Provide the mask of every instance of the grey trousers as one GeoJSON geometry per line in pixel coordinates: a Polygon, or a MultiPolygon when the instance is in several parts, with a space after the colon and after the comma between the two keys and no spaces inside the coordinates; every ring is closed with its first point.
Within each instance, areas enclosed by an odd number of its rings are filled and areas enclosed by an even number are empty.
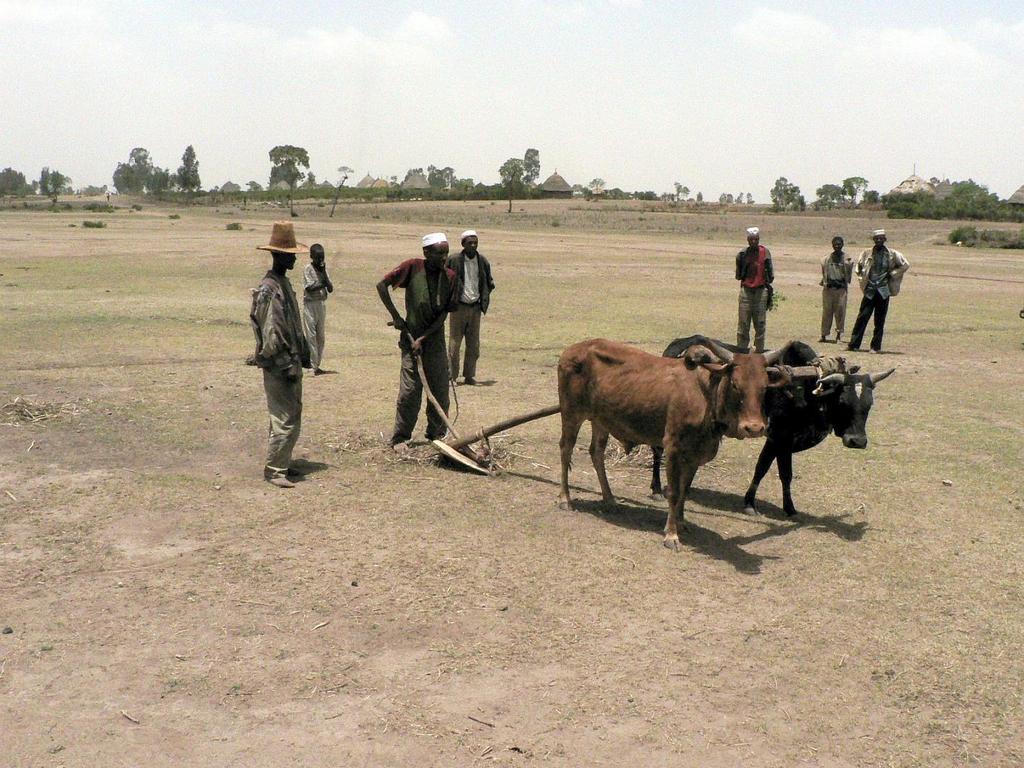
{"type": "MultiPolygon", "coordinates": [[[[447,414],[449,404],[449,372],[443,330],[437,332],[423,347],[419,357],[414,357],[410,349],[403,343],[401,350],[401,368],[395,420],[391,444],[409,441],[417,421],[422,400],[422,386],[416,366],[422,364],[430,390],[447,414]]],[[[446,428],[440,415],[428,403],[427,412],[428,421],[426,432],[427,439],[439,439],[445,435],[446,428]]]]}
{"type": "Polygon", "coordinates": [[[449,314],[449,332],[450,336],[448,350],[450,370],[452,379],[457,379],[459,372],[460,349],[464,338],[466,343],[466,349],[463,367],[463,376],[468,379],[476,378],[476,366],[480,352],[480,333],[482,313],[479,303],[472,305],[468,305],[460,303],[457,309],[449,314]]]}
{"type": "Polygon", "coordinates": [[[834,318],[837,335],[841,336],[844,331],[848,292],[846,288],[832,288],[824,287],[822,295],[822,304],[821,337],[827,337],[830,333],[832,323],[834,318]]]}
{"type": "Polygon", "coordinates": [[[284,477],[290,464],[292,452],[300,434],[302,405],[302,382],[301,369],[298,378],[292,381],[282,373],[263,369],[264,386],[269,414],[269,443],[267,457],[264,471],[265,477],[284,477]]]}
{"type": "Polygon", "coordinates": [[[737,345],[744,348],[750,348],[750,324],[753,323],[755,334],[754,346],[756,351],[763,352],[765,347],[767,300],[767,287],[753,288],[741,287],[739,295],[738,314],[737,345]]]}
{"type": "Polygon", "coordinates": [[[314,369],[320,369],[325,343],[326,302],[317,300],[305,300],[303,306],[303,326],[304,332],[310,352],[310,361],[314,369]]]}

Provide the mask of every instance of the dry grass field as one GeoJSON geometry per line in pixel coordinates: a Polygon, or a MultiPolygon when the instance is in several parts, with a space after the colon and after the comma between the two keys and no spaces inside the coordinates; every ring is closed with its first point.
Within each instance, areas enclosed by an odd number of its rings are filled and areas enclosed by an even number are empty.
{"type": "Polygon", "coordinates": [[[324,242],[336,291],[328,305],[327,376],[306,378],[300,453],[315,471],[289,492],[261,481],[267,417],[259,372],[241,363],[252,347],[248,296],[269,264],[262,245],[279,210],[120,209],[113,214],[0,211],[0,569],[0,689],[0,764],[15,766],[526,766],[1010,766],[1024,763],[1024,494],[1021,490],[1024,388],[1024,257],[1015,252],[953,248],[943,242],[954,222],[885,222],[876,215],[684,214],[656,204],[520,203],[509,217],[500,203],[341,205],[334,220],[316,206],[300,206],[299,240],[324,242]],[[602,507],[583,428],[572,476],[579,513],[557,509],[558,417],[527,424],[495,441],[506,471],[489,479],[441,467],[422,443],[404,460],[386,451],[400,367],[395,337],[372,286],[388,268],[417,254],[420,233],[476,227],[499,284],[484,329],[479,388],[459,388],[459,426],[468,429],[556,402],[555,363],[562,347],[590,336],[624,340],[658,354],[671,338],[696,332],[731,339],[737,305],[732,261],[748,224],[759,224],[775,259],[782,307],[769,315],[770,344],[798,337],[818,346],[818,262],[836,231],[858,252],[880,224],[913,266],[890,310],[885,355],[850,354],[867,368],[900,367],[877,391],[866,451],[846,450],[836,438],[795,459],[798,520],[785,520],[775,470],[761,486],[763,518],[744,516],[741,502],[761,441],[725,441],[717,459],[698,474],[681,553],[660,546],[666,503],[648,496],[649,470],[643,457],[615,457],[608,473],[619,503],[602,507]],[[84,229],[84,219],[104,219],[107,228],[84,229]]]}

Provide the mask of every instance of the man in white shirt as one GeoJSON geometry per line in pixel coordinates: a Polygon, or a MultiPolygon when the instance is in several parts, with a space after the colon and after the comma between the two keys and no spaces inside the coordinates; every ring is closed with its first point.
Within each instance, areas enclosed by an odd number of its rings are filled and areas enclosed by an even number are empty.
{"type": "Polygon", "coordinates": [[[304,292],[303,321],[304,331],[310,351],[310,357],[313,368],[314,375],[322,374],[321,364],[325,345],[326,299],[329,293],[333,292],[333,285],[327,273],[325,263],[325,252],[322,245],[316,243],[310,247],[310,264],[306,265],[304,272],[304,292]]]}

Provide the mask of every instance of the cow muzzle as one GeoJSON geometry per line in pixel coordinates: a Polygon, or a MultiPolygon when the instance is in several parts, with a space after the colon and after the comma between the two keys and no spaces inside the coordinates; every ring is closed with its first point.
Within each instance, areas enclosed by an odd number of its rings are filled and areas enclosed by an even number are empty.
{"type": "Polygon", "coordinates": [[[764,435],[766,427],[763,420],[755,421],[742,421],[738,424],[737,435],[738,439],[753,438],[758,438],[764,435]]]}
{"type": "Polygon", "coordinates": [[[866,435],[843,435],[842,439],[843,443],[846,448],[862,449],[866,449],[868,442],[866,435]]]}

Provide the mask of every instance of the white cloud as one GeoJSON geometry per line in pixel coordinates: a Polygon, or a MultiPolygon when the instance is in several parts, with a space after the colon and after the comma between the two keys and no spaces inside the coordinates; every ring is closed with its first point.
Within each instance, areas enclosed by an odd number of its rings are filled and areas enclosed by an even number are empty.
{"type": "Polygon", "coordinates": [[[937,63],[947,66],[954,64],[979,65],[985,63],[987,57],[967,40],[955,37],[945,30],[936,28],[909,29],[901,28],[887,28],[879,30],[876,34],[863,37],[864,46],[871,39],[873,49],[885,52],[885,58],[891,63],[901,65],[928,65],[937,63]]]}
{"type": "Polygon", "coordinates": [[[430,48],[441,45],[447,45],[452,43],[454,39],[451,28],[444,19],[417,11],[412,13],[404,20],[396,31],[395,40],[419,47],[430,48]]]}
{"type": "Polygon", "coordinates": [[[1009,58],[1020,57],[1024,56],[1024,20],[1010,24],[997,22],[989,18],[981,18],[973,26],[974,33],[987,48],[998,55],[1009,58]]]}
{"type": "Polygon", "coordinates": [[[788,47],[805,46],[808,42],[815,41],[819,44],[835,37],[835,32],[830,26],[807,15],[766,8],[758,8],[746,19],[735,25],[734,32],[743,41],[767,46],[776,51],[783,50],[788,47]]]}
{"type": "Polygon", "coordinates": [[[18,25],[35,26],[64,25],[74,22],[79,22],[96,17],[97,4],[84,1],[72,3],[62,1],[56,2],[49,0],[0,0],[0,24],[13,26],[18,25]]]}
{"type": "Polygon", "coordinates": [[[301,62],[311,63],[327,61],[379,66],[382,60],[397,53],[412,56],[446,49],[453,44],[454,37],[448,24],[443,18],[432,16],[417,11],[411,13],[391,32],[373,35],[351,26],[341,28],[319,27],[290,35],[283,33],[279,28],[244,24],[224,19],[200,22],[196,38],[216,41],[217,46],[236,50],[269,51],[286,54],[301,62]]]}

